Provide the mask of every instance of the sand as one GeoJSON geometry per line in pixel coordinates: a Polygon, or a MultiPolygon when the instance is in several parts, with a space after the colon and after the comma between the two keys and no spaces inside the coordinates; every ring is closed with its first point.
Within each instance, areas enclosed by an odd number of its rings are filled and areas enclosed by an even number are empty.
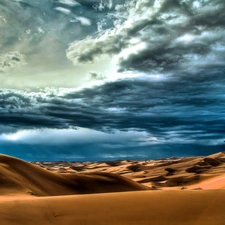
{"type": "Polygon", "coordinates": [[[39,162],[33,163],[49,171],[59,174],[71,174],[76,173],[82,174],[88,172],[106,172],[116,174],[130,179],[151,188],[152,186],[156,187],[160,189],[164,188],[179,187],[187,186],[201,183],[203,181],[217,176],[224,175],[225,171],[225,154],[222,152],[205,157],[170,158],[159,160],[148,160],[142,161],[128,160],[108,162],[98,162],[92,163],[93,162],[80,163],[58,162],[52,163],[54,162],[39,162]]]}
{"type": "Polygon", "coordinates": [[[62,162],[48,163],[42,162],[30,163],[14,158],[3,155],[0,156],[0,225],[33,225],[37,224],[46,225],[50,224],[61,225],[105,225],[109,224],[122,225],[191,225],[225,225],[225,186],[224,153],[219,153],[206,157],[194,157],[179,159],[175,158],[159,160],[139,161],[98,162],[94,163],[74,163],[62,162]],[[79,167],[80,171],[74,171],[79,167]]]}
{"type": "Polygon", "coordinates": [[[64,224],[69,225],[97,225],[101,224],[130,225],[174,225],[178,224],[191,225],[224,225],[225,217],[224,209],[225,195],[225,191],[143,191],[138,192],[115,193],[107,194],[99,194],[57,197],[49,197],[26,199],[6,200],[0,202],[0,216],[2,225],[16,225],[20,224],[27,225],[46,225],[51,224],[60,225],[64,224]]]}
{"type": "Polygon", "coordinates": [[[16,194],[40,196],[53,196],[66,195],[81,194],[102,193],[109,192],[132,191],[147,190],[148,188],[129,179],[112,173],[102,172],[96,172],[81,174],[63,174],[53,173],[49,171],[27,162],[11,157],[0,155],[0,195],[6,196],[7,195],[14,195],[16,194]]]}

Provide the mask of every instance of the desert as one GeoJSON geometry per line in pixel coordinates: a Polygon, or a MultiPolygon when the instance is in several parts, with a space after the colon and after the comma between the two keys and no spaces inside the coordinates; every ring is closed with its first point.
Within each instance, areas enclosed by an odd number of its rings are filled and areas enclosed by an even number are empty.
{"type": "Polygon", "coordinates": [[[168,159],[137,161],[133,160],[127,160],[100,162],[28,162],[12,157],[4,155],[0,155],[0,179],[1,183],[0,190],[0,217],[2,225],[13,225],[40,224],[44,225],[53,224],[59,225],[112,224],[122,225],[126,224],[149,225],[176,224],[223,225],[225,220],[224,210],[225,194],[225,153],[221,152],[205,157],[167,158],[168,159]]]}
{"type": "Polygon", "coordinates": [[[225,225],[225,36],[225,0],[0,0],[0,225],[225,225]]]}

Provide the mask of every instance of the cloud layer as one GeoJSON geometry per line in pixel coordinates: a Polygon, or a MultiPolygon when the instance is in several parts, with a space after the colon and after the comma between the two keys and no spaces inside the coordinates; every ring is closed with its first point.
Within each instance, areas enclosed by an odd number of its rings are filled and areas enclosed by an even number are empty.
{"type": "Polygon", "coordinates": [[[19,152],[29,158],[38,157],[40,148],[44,158],[80,158],[96,159],[136,157],[165,157],[175,155],[183,156],[197,154],[208,154],[212,152],[224,150],[225,102],[225,2],[221,0],[135,0],[128,1],[62,0],[53,1],[41,0],[36,3],[27,0],[7,1],[0,0],[0,27],[1,31],[0,44],[0,80],[1,84],[0,95],[0,145],[3,153],[10,151],[14,154],[21,156],[19,152]],[[21,89],[11,89],[16,86],[21,89]]]}
{"type": "Polygon", "coordinates": [[[171,78],[160,76],[152,77],[150,80],[148,75],[136,78],[129,78],[79,90],[71,89],[47,89],[35,92],[27,91],[19,91],[7,90],[1,91],[0,97],[1,103],[0,107],[1,111],[0,119],[2,125],[16,129],[49,128],[63,129],[71,127],[84,127],[105,132],[110,132],[114,130],[128,131],[133,130],[140,131],[144,131],[150,134],[162,143],[167,142],[200,143],[204,145],[211,144],[222,143],[224,134],[223,128],[224,124],[224,84],[225,80],[224,76],[225,68],[210,70],[208,69],[199,74],[187,74],[180,74],[179,78],[171,78]]]}
{"type": "Polygon", "coordinates": [[[0,28],[1,32],[0,43],[0,70],[7,74],[8,80],[4,75],[0,74],[1,87],[12,88],[29,88],[55,86],[77,86],[80,80],[89,72],[89,68],[72,67],[72,63],[66,58],[66,50],[72,41],[85,38],[87,35],[91,35],[98,31],[97,23],[108,13],[104,10],[99,14],[96,8],[99,4],[95,1],[51,0],[41,0],[34,2],[27,0],[8,1],[0,0],[0,28]],[[18,67],[19,61],[11,60],[11,55],[16,54],[22,56],[26,59],[26,65],[22,67],[18,67]],[[20,77],[22,82],[17,78],[20,77]]]}
{"type": "Polygon", "coordinates": [[[103,31],[96,36],[87,38],[78,42],[76,41],[71,45],[67,52],[68,57],[74,64],[96,62],[100,57],[109,56],[115,57],[120,71],[133,70],[143,71],[151,73],[166,72],[191,71],[206,67],[224,65],[225,41],[225,30],[224,26],[225,22],[225,4],[223,0],[212,1],[204,0],[200,1],[182,0],[171,1],[165,0],[151,1],[153,0],[135,0],[123,5],[116,5],[114,15],[118,19],[114,21],[114,27],[103,31]]]}

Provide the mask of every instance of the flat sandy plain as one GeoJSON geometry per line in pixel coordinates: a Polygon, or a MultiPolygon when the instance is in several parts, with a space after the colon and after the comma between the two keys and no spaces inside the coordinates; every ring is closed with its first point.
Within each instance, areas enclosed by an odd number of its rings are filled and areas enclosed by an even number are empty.
{"type": "Polygon", "coordinates": [[[205,157],[173,158],[158,160],[135,161],[129,160],[106,162],[87,162],[83,163],[69,162],[39,162],[31,163],[0,154],[0,225],[48,225],[52,224],[59,225],[162,225],[225,225],[225,153],[220,152],[216,154],[205,157]]]}

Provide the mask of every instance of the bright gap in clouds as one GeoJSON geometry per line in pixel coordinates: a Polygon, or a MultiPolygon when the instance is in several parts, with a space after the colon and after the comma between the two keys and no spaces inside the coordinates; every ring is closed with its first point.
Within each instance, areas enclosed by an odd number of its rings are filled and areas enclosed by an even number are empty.
{"type": "MultiPolygon", "coordinates": [[[[2,154],[7,154],[27,160],[32,161],[60,161],[64,160],[69,161],[102,161],[115,160],[132,159],[136,160],[153,159],[157,159],[175,156],[184,157],[182,156],[197,155],[207,155],[214,152],[218,147],[214,142],[211,146],[203,145],[199,145],[196,143],[192,143],[192,140],[185,142],[179,139],[179,134],[174,136],[171,132],[170,138],[166,140],[161,137],[156,137],[144,131],[135,131],[131,130],[126,132],[121,132],[116,130],[112,133],[107,133],[79,127],[80,128],[60,129],[47,129],[23,130],[12,133],[0,134],[0,145],[2,154]]],[[[220,146],[221,150],[224,146],[220,146]]]]}
{"type": "Polygon", "coordinates": [[[190,34],[185,34],[185,35],[178,38],[179,41],[190,42],[194,40],[195,38],[196,37],[190,34]]]}
{"type": "Polygon", "coordinates": [[[114,132],[106,133],[101,131],[91,130],[91,129],[76,127],[78,128],[60,129],[40,129],[26,130],[22,130],[12,133],[4,133],[0,135],[0,142],[10,142],[20,144],[20,143],[25,144],[44,144],[48,145],[69,144],[73,143],[76,144],[101,143],[108,144],[122,144],[129,145],[129,143],[140,145],[147,144],[150,142],[156,142],[157,138],[152,136],[144,131],[135,131],[131,130],[126,132],[122,132],[117,130],[113,131],[114,132]]]}

